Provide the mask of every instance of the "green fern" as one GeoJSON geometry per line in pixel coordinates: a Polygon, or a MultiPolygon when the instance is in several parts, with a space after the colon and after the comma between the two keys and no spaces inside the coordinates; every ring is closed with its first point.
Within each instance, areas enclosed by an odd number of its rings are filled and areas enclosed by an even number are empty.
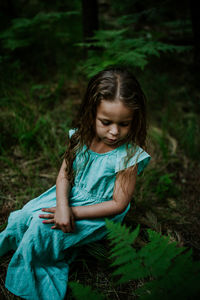
{"type": "Polygon", "coordinates": [[[97,72],[103,68],[109,65],[114,64],[122,64],[134,67],[138,67],[142,69],[146,66],[149,60],[150,56],[155,56],[159,57],[161,52],[165,53],[168,52],[175,52],[179,53],[191,49],[191,47],[187,46],[178,46],[165,43],[159,41],[155,39],[152,35],[145,32],[136,32],[135,35],[130,37],[130,29],[127,28],[118,30],[117,29],[109,30],[98,30],[95,34],[90,43],[77,43],[78,46],[91,48],[91,45],[100,51],[88,50],[88,59],[84,63],[82,67],[84,72],[89,76],[93,76],[97,72]]]}
{"type": "MultiPolygon", "coordinates": [[[[196,295],[199,290],[198,280],[200,283],[200,262],[193,263],[192,258],[192,250],[185,253],[182,253],[187,249],[183,247],[177,247],[177,242],[169,243],[169,237],[162,236],[158,233],[151,230],[147,230],[149,239],[149,243],[136,252],[135,248],[129,249],[130,243],[126,248],[124,243],[124,235],[125,227],[123,230],[119,230],[119,224],[114,224],[107,220],[107,229],[113,233],[108,235],[110,239],[112,235],[112,244],[114,247],[111,251],[111,257],[115,259],[113,265],[118,265],[117,270],[112,274],[121,276],[119,283],[124,283],[130,280],[140,279],[151,280],[135,291],[139,295],[141,296],[140,299],[186,299],[192,295],[196,295]],[[124,245],[123,251],[119,251],[115,252],[115,249],[118,249],[121,243],[124,245]],[[129,254],[130,255],[124,256],[125,248],[129,254]],[[116,235],[116,229],[118,230],[116,235]]],[[[129,238],[133,234],[138,235],[138,228],[132,233],[128,234],[128,228],[126,232],[129,238]]]]}
{"type": "Polygon", "coordinates": [[[0,36],[0,40],[2,40],[3,47],[12,51],[16,49],[28,46],[33,43],[36,38],[36,41],[43,31],[45,37],[47,38],[47,32],[51,32],[54,36],[54,38],[60,39],[65,37],[66,38],[68,34],[59,28],[55,27],[60,22],[71,16],[79,15],[79,12],[75,11],[70,11],[68,12],[59,12],[43,13],[39,13],[32,18],[18,18],[12,20],[12,25],[5,31],[1,32],[0,36]],[[56,32],[55,28],[58,30],[56,32]]]}
{"type": "MultiPolygon", "coordinates": [[[[110,252],[110,257],[113,261],[111,266],[115,266],[116,270],[113,272],[113,276],[117,275],[120,276],[118,283],[125,283],[131,280],[143,279],[143,283],[142,287],[138,288],[134,291],[139,297],[140,300],[154,300],[193,299],[197,296],[200,291],[199,285],[200,281],[200,262],[198,261],[194,263],[192,259],[192,250],[186,251],[186,247],[178,247],[176,242],[170,242],[169,238],[149,229],[147,230],[149,241],[146,245],[137,251],[133,248],[133,244],[139,233],[139,226],[132,232],[124,225],[106,220],[106,224],[108,231],[108,238],[110,239],[112,248],[110,252]]],[[[74,285],[70,284],[76,299],[84,299],[82,296],[83,291],[89,296],[91,290],[87,287],[78,284],[74,285]]]]}

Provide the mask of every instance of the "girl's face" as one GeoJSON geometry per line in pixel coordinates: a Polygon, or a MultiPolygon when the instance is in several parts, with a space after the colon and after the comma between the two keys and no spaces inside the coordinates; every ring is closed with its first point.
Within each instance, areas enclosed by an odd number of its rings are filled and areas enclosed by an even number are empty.
{"type": "Polygon", "coordinates": [[[133,111],[129,108],[119,101],[113,101],[113,102],[106,100],[102,100],[97,108],[96,121],[96,137],[102,141],[107,145],[113,146],[124,141],[125,141],[131,127],[132,120],[133,116],[133,111]]]}

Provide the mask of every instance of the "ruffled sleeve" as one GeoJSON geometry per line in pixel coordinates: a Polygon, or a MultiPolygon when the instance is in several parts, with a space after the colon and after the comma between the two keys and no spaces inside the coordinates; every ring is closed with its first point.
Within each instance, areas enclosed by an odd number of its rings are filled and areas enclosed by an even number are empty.
{"type": "Polygon", "coordinates": [[[138,169],[137,174],[139,175],[144,169],[148,164],[151,158],[149,154],[141,148],[138,146],[135,148],[131,146],[129,146],[128,149],[128,155],[126,147],[122,148],[121,147],[121,151],[119,151],[117,156],[115,170],[116,173],[127,168],[136,164],[138,165],[138,169]],[[128,160],[127,158],[130,154],[130,158],[128,160]]]}
{"type": "Polygon", "coordinates": [[[69,138],[71,138],[71,136],[75,133],[76,129],[70,129],[69,132],[69,138]]]}

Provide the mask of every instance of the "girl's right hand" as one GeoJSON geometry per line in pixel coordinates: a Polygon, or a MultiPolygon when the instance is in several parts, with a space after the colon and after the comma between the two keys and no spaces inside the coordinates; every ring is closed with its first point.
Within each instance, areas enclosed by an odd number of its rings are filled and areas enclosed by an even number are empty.
{"type": "Polygon", "coordinates": [[[74,232],[75,227],[74,218],[72,211],[72,209],[68,206],[65,205],[56,207],[48,208],[43,208],[42,211],[48,212],[52,213],[50,215],[44,214],[46,215],[40,215],[40,218],[44,218],[49,220],[44,220],[43,223],[48,224],[54,223],[54,225],[50,228],[55,229],[60,229],[65,233],[74,232]]]}
{"type": "Polygon", "coordinates": [[[58,228],[60,229],[65,233],[69,232],[73,232],[74,230],[74,217],[72,211],[72,210],[69,206],[63,205],[64,206],[60,206],[56,207],[56,209],[54,217],[54,223],[55,225],[50,228],[54,229],[58,228]]]}

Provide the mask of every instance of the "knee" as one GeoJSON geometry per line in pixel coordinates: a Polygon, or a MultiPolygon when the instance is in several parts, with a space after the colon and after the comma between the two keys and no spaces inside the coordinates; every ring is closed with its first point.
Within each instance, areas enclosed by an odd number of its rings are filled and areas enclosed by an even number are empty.
{"type": "Polygon", "coordinates": [[[8,226],[15,227],[15,226],[19,229],[21,228],[28,227],[28,224],[31,217],[31,214],[29,212],[21,210],[17,210],[10,213],[10,215],[8,219],[8,226]]]}
{"type": "Polygon", "coordinates": [[[52,224],[43,224],[41,219],[37,216],[34,216],[31,221],[30,225],[26,233],[25,234],[22,247],[23,247],[23,252],[28,253],[26,252],[31,253],[31,257],[35,260],[40,261],[48,261],[49,259],[55,261],[59,259],[62,255],[62,251],[63,247],[62,245],[63,241],[63,237],[59,236],[63,232],[51,229],[52,224]]]}

